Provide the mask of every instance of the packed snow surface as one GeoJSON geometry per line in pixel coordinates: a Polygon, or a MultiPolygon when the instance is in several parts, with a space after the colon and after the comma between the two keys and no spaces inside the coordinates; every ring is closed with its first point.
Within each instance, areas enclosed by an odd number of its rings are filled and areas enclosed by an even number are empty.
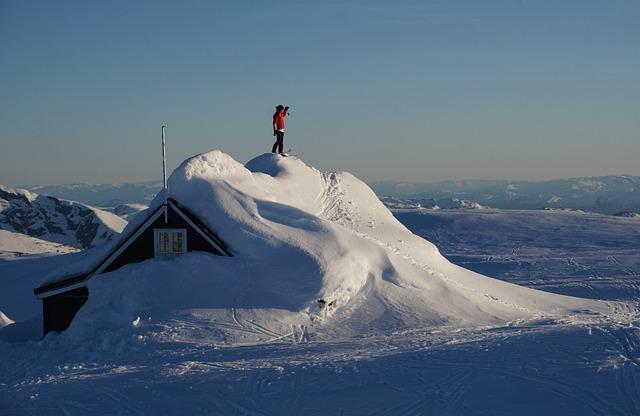
{"type": "MultiPolygon", "coordinates": [[[[622,306],[537,291],[486,277],[452,264],[441,256],[434,245],[410,232],[384,206],[367,185],[345,171],[325,173],[308,166],[299,158],[265,154],[242,165],[223,152],[217,150],[190,158],[181,164],[169,178],[169,194],[200,218],[228,244],[235,256],[230,258],[195,253],[166,261],[150,261],[140,265],[131,265],[91,280],[89,286],[91,297],[74,322],[71,331],[129,323],[138,316],[142,318],[180,311],[218,326],[205,337],[230,343],[256,340],[234,325],[240,319],[247,319],[264,328],[270,338],[302,329],[300,336],[326,337],[359,335],[381,331],[421,327],[461,327],[502,324],[507,322],[564,317],[579,319],[609,312],[622,306]],[[320,298],[333,305],[323,309],[320,298]]],[[[145,215],[134,218],[124,233],[125,237],[145,215]]],[[[151,204],[151,210],[163,202],[160,194],[151,204]]]]}

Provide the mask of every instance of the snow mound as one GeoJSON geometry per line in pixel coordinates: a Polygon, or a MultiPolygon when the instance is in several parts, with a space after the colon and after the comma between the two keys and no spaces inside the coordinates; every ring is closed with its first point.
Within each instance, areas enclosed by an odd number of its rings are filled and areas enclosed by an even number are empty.
{"type": "Polygon", "coordinates": [[[174,185],[179,181],[188,181],[194,178],[201,178],[207,180],[213,180],[232,176],[238,174],[242,175],[248,173],[241,163],[236,161],[228,155],[218,150],[215,150],[208,153],[198,155],[186,160],[172,175],[174,185]]]}
{"type": "MultiPolygon", "coordinates": [[[[302,339],[312,331],[316,337],[357,335],[369,332],[440,326],[451,327],[501,325],[513,321],[558,317],[578,319],[610,312],[610,304],[536,291],[483,276],[455,265],[445,259],[433,244],[413,234],[396,219],[366,184],[347,172],[323,172],[308,166],[300,158],[266,154],[256,157],[244,166],[218,149],[186,160],[169,177],[169,195],[196,215],[228,244],[235,257],[228,258],[199,253],[191,253],[171,260],[151,261],[129,266],[89,281],[90,298],[72,325],[71,332],[85,328],[146,322],[150,319],[182,319],[181,330],[171,327],[171,338],[205,337],[232,342],[251,336],[277,339],[290,335],[302,339]],[[320,308],[319,298],[333,303],[331,308],[320,308]]],[[[143,219],[139,216],[132,219],[123,235],[143,219]]],[[[150,205],[151,210],[163,202],[160,193],[150,205]]]]}

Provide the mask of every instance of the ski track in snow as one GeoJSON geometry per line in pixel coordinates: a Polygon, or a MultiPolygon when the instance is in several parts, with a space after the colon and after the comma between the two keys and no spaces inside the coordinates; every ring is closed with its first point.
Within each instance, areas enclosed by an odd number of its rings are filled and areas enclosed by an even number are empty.
{"type": "MultiPolygon", "coordinates": [[[[537,414],[541,406],[565,406],[562,414],[635,415],[639,406],[637,386],[640,371],[633,361],[620,360],[614,368],[602,368],[608,358],[622,352],[637,361],[637,328],[593,328],[593,334],[588,336],[588,328],[557,326],[551,328],[497,328],[491,331],[468,330],[451,333],[412,330],[408,333],[366,338],[357,343],[341,341],[249,346],[227,348],[197,343],[154,345],[142,349],[133,341],[127,341],[120,355],[100,354],[115,362],[110,365],[91,364],[36,366],[32,375],[28,369],[20,381],[11,385],[3,384],[0,393],[11,391],[11,400],[2,399],[4,414],[81,414],[85,413],[160,414],[180,412],[226,414],[396,414],[511,414],[514,408],[522,409],[518,414],[537,414]],[[138,366],[127,366],[117,361],[138,361],[138,366]],[[509,389],[498,394],[496,388],[509,385],[509,389]],[[586,383],[584,374],[591,376],[586,383]]],[[[61,360],[74,360],[74,353],[60,355],[61,360]]]]}

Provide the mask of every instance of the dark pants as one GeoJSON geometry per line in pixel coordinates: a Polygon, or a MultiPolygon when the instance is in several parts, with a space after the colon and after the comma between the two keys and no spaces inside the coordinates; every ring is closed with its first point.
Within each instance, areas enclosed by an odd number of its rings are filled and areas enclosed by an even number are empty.
{"type": "Polygon", "coordinates": [[[283,146],[284,132],[281,132],[277,131],[276,134],[276,141],[273,146],[272,149],[272,153],[276,153],[276,148],[278,148],[278,153],[283,153],[283,146]]]}

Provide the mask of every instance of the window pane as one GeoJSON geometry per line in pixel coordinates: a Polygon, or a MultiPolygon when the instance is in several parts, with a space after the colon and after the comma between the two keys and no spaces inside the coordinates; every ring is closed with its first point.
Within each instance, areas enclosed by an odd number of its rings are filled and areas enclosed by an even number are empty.
{"type": "Polygon", "coordinates": [[[169,251],[169,233],[167,232],[159,232],[158,235],[159,245],[158,245],[160,253],[168,253],[169,251]]]}
{"type": "Polygon", "coordinates": [[[181,253],[184,251],[183,246],[184,248],[183,233],[181,232],[174,232],[173,235],[173,250],[171,250],[175,253],[181,253]]]}

